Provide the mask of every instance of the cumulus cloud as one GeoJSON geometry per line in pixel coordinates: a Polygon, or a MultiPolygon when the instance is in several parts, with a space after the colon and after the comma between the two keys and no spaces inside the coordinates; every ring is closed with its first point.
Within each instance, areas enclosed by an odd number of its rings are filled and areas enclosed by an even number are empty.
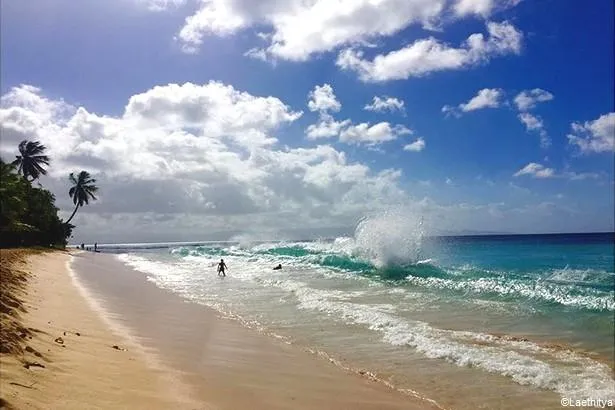
{"type": "MultiPolygon", "coordinates": [[[[340,142],[355,145],[365,145],[372,148],[379,144],[397,139],[400,136],[412,133],[411,130],[400,124],[394,126],[387,122],[372,124],[366,122],[354,125],[350,119],[339,121],[335,120],[329,111],[340,111],[341,105],[329,84],[324,84],[320,86],[316,86],[309,94],[308,108],[319,113],[319,122],[309,125],[305,131],[307,139],[312,140],[338,137],[340,142]]],[[[403,102],[394,98],[381,99],[374,96],[374,105],[367,109],[379,111],[387,109],[403,108],[403,102]]]]}
{"type": "Polygon", "coordinates": [[[502,103],[501,99],[504,97],[504,91],[500,89],[492,89],[486,88],[478,91],[477,95],[470,99],[468,102],[459,104],[457,107],[446,105],[442,107],[442,112],[446,114],[451,114],[456,116],[460,116],[462,112],[468,112],[488,108],[498,108],[502,103]]]}
{"type": "Polygon", "coordinates": [[[422,151],[425,147],[426,145],[425,140],[421,137],[419,137],[413,142],[404,146],[404,148],[403,148],[405,151],[418,152],[422,151]]]}
{"type": "Polygon", "coordinates": [[[615,112],[611,112],[600,116],[598,119],[581,123],[576,122],[571,125],[572,133],[567,136],[570,145],[576,145],[583,154],[610,152],[615,151],[615,112]]]}
{"type": "Polygon", "coordinates": [[[364,106],[364,109],[368,111],[379,112],[383,112],[388,111],[392,112],[397,111],[404,112],[404,101],[393,97],[389,97],[385,96],[381,97],[374,95],[372,103],[364,106]]]}
{"type": "Polygon", "coordinates": [[[523,34],[508,22],[496,23],[490,21],[487,25],[488,37],[480,33],[471,34],[460,47],[455,48],[443,43],[432,37],[419,40],[401,49],[393,51],[387,54],[379,54],[371,60],[365,58],[363,51],[353,48],[348,48],[339,53],[336,63],[341,69],[356,72],[361,80],[365,82],[380,82],[424,76],[434,72],[464,69],[487,61],[496,56],[510,54],[519,54],[521,50],[523,34]]]}
{"type": "Polygon", "coordinates": [[[316,85],[314,89],[309,94],[308,108],[312,111],[325,112],[331,111],[336,112],[341,109],[341,103],[337,99],[330,84],[325,83],[321,86],[316,85]]]}
{"type": "Polygon", "coordinates": [[[550,92],[543,90],[539,88],[529,90],[525,90],[521,92],[514,98],[514,102],[517,107],[519,111],[528,111],[534,108],[538,103],[552,100],[555,97],[550,92]]]}
{"type": "Polygon", "coordinates": [[[541,164],[537,163],[530,163],[515,173],[513,176],[517,177],[525,175],[531,176],[535,178],[550,178],[554,176],[556,172],[552,168],[548,168],[541,164]]]}
{"type": "MultiPolygon", "coordinates": [[[[477,229],[494,229],[489,205],[440,205],[427,198],[418,201],[402,189],[402,171],[392,168],[376,171],[364,163],[350,160],[344,152],[328,145],[288,148],[277,140],[284,138],[284,126],[297,121],[300,113],[275,97],[250,95],[226,84],[212,82],[204,84],[172,84],[149,89],[130,98],[119,115],[106,115],[48,97],[38,88],[26,85],[14,88],[0,98],[0,155],[10,161],[16,153],[17,144],[23,139],[39,140],[48,147],[52,163],[41,183],[56,195],[61,216],[67,218],[74,207],[68,195],[67,173],[84,169],[93,173],[101,189],[99,200],[81,209],[76,218],[76,241],[150,241],[226,239],[235,234],[249,232],[310,236],[327,232],[333,235],[350,232],[358,219],[368,213],[399,204],[407,206],[444,230],[477,229]]],[[[404,135],[410,130],[388,124],[356,125],[346,136],[347,140],[367,142],[387,140],[391,134],[404,135]]],[[[523,227],[521,219],[503,218],[513,228],[523,227]]],[[[513,209],[499,209],[504,217],[516,215],[513,209]]]]}
{"type": "Polygon", "coordinates": [[[461,17],[469,15],[479,15],[485,18],[492,14],[495,11],[514,6],[521,2],[521,0],[456,0],[453,5],[453,10],[456,15],[461,17]]]}
{"type": "Polygon", "coordinates": [[[334,120],[332,116],[326,114],[322,114],[320,118],[318,123],[309,125],[306,131],[306,135],[308,139],[313,140],[323,138],[330,138],[339,136],[340,132],[351,124],[351,121],[347,119],[348,120],[338,121],[334,120]]]}
{"type": "Polygon", "coordinates": [[[387,122],[382,122],[372,125],[368,123],[361,123],[356,125],[352,125],[344,129],[340,133],[340,141],[351,144],[360,144],[373,145],[394,140],[403,135],[412,134],[411,130],[402,125],[391,126],[391,124],[387,122]]]}
{"type": "MultiPolygon", "coordinates": [[[[258,28],[258,38],[266,44],[246,52],[248,56],[270,60],[279,59],[295,61],[306,61],[314,55],[332,51],[344,46],[369,43],[375,39],[391,36],[412,25],[417,25],[427,29],[438,27],[450,20],[450,15],[460,18],[476,15],[486,18],[497,11],[517,5],[520,0],[456,0],[451,2],[446,0],[381,0],[377,2],[369,0],[356,0],[348,2],[332,2],[328,0],[315,0],[311,1],[295,0],[280,1],[274,0],[197,0],[199,5],[194,14],[188,16],[175,37],[185,52],[194,53],[203,45],[206,36],[228,36],[250,28],[258,28]]],[[[186,0],[140,0],[149,5],[151,10],[163,10],[173,3],[182,3],[186,0]]]]}
{"type": "Polygon", "coordinates": [[[330,51],[342,45],[365,42],[373,38],[392,35],[412,24],[420,24],[426,27],[432,26],[444,11],[446,4],[446,0],[383,0],[376,3],[369,0],[358,0],[350,2],[331,2],[327,0],[318,0],[307,2],[300,0],[279,1],[275,0],[200,0],[200,6],[196,13],[186,19],[184,25],[177,34],[177,39],[186,51],[192,52],[200,47],[207,35],[227,36],[249,27],[264,26],[272,29],[264,40],[269,43],[261,48],[265,55],[275,58],[296,61],[305,61],[315,54],[330,51]]]}
{"type": "Polygon", "coordinates": [[[543,128],[544,126],[542,119],[538,116],[527,113],[520,113],[518,116],[519,120],[525,125],[527,130],[530,131],[539,130],[543,128]]]}
{"type": "Polygon", "coordinates": [[[349,119],[341,121],[337,121],[331,116],[327,114],[321,115],[318,123],[309,125],[306,130],[306,137],[310,140],[323,139],[328,138],[337,137],[340,142],[352,145],[363,145],[373,148],[377,145],[395,140],[399,137],[405,135],[412,134],[412,130],[400,124],[393,125],[388,122],[381,122],[374,124],[367,122],[355,124],[349,119]]]}
{"type": "MultiPolygon", "coordinates": [[[[282,148],[271,134],[299,118],[300,114],[275,97],[251,95],[217,81],[201,85],[191,84],[158,86],[131,97],[123,113],[117,116],[105,116],[46,97],[40,89],[29,86],[16,87],[1,97],[0,124],[3,137],[0,146],[3,159],[11,159],[21,139],[37,139],[48,147],[52,162],[49,175],[42,183],[56,194],[63,216],[67,217],[73,207],[68,196],[67,173],[85,169],[93,173],[101,187],[100,200],[83,209],[76,219],[80,232],[104,227],[104,221],[129,225],[134,229],[150,232],[152,222],[161,229],[171,226],[177,231],[199,237],[218,228],[227,232],[258,223],[270,227],[288,219],[286,227],[311,228],[351,225],[366,211],[409,200],[397,183],[402,173],[394,168],[374,173],[367,165],[349,161],[345,153],[325,144],[310,148],[282,148]]],[[[405,130],[384,124],[365,127],[361,124],[345,135],[348,141],[370,143],[386,139],[405,130]]]]}

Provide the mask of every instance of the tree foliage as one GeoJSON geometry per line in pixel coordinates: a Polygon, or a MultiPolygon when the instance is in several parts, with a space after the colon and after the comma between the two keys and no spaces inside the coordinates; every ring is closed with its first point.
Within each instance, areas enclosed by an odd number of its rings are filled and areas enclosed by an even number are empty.
{"type": "Polygon", "coordinates": [[[96,182],[87,171],[81,171],[76,178],[74,173],[70,173],[69,179],[73,186],[69,189],[69,196],[72,198],[75,205],[75,209],[67,221],[68,224],[74,216],[78,208],[86,204],[88,204],[90,199],[95,200],[97,199],[94,194],[98,191],[98,187],[95,184],[96,182]]]}
{"type": "Polygon", "coordinates": [[[0,247],[27,246],[65,246],[75,226],[70,223],[77,209],[92,200],[96,200],[95,194],[98,190],[94,180],[87,171],[82,171],[76,176],[71,172],[69,179],[73,185],[68,192],[76,206],[74,212],[66,222],[62,221],[58,216],[59,209],[55,206],[55,198],[53,194],[39,185],[35,187],[31,184],[42,175],[46,175],[47,171],[44,167],[49,165],[50,159],[45,153],[46,147],[39,142],[25,140],[20,143],[18,148],[20,153],[12,163],[6,163],[0,158],[0,247]]]}
{"type": "Polygon", "coordinates": [[[0,159],[0,246],[4,247],[15,246],[37,246],[65,245],[71,233],[73,226],[62,222],[57,214],[58,210],[54,203],[55,199],[54,195],[47,190],[33,186],[31,182],[19,176],[14,165],[5,163],[0,159]]]}
{"type": "Polygon", "coordinates": [[[37,179],[42,175],[46,175],[47,172],[43,165],[49,165],[49,157],[45,155],[46,147],[37,141],[33,141],[23,140],[18,147],[20,153],[13,162],[12,165],[17,166],[17,172],[29,181],[33,181],[37,179]]]}

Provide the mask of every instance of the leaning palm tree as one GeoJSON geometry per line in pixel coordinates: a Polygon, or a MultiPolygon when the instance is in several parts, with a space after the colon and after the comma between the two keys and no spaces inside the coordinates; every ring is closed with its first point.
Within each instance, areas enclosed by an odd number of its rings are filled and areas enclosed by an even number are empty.
{"type": "Polygon", "coordinates": [[[50,158],[44,154],[46,147],[37,141],[33,141],[23,140],[19,145],[19,151],[21,155],[16,156],[16,159],[11,163],[18,168],[18,173],[22,174],[25,179],[31,182],[38,178],[42,175],[46,175],[47,171],[43,167],[43,165],[49,165],[50,158]]]}
{"type": "Polygon", "coordinates": [[[98,187],[95,184],[96,180],[92,178],[90,174],[86,171],[81,171],[76,178],[73,172],[70,174],[69,179],[73,185],[69,191],[69,195],[73,200],[74,205],[75,203],[75,208],[69,219],[65,223],[67,226],[74,216],[78,208],[86,204],[88,204],[90,199],[96,200],[97,199],[94,194],[98,191],[98,187]]]}

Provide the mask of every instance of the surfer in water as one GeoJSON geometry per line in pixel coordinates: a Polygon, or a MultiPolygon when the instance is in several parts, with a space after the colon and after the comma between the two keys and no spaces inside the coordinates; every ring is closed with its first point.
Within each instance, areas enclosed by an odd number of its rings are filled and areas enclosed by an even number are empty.
{"type": "Polygon", "coordinates": [[[280,270],[282,269],[282,265],[280,264],[279,264],[272,269],[274,270],[280,270]]]}
{"type": "Polygon", "coordinates": [[[228,269],[228,268],[224,262],[224,261],[225,260],[221,259],[218,265],[218,275],[226,277],[225,270],[228,269]]]}

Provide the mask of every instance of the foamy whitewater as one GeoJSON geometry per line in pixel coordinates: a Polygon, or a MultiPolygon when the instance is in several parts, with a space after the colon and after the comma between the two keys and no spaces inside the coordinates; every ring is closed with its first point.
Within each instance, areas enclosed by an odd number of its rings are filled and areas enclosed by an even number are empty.
{"type": "Polygon", "coordinates": [[[553,392],[570,399],[615,399],[613,372],[613,316],[615,312],[613,234],[537,235],[436,238],[424,236],[422,222],[387,214],[362,220],[353,237],[316,241],[253,242],[246,236],[229,242],[155,247],[102,247],[103,251],[117,252],[120,260],[144,274],[158,286],[242,320],[246,324],[341,360],[346,366],[365,369],[383,377],[400,389],[413,389],[431,395],[428,385],[417,387],[416,374],[438,373],[441,380],[454,389],[455,383],[468,383],[467,375],[488,384],[553,392]],[[215,265],[223,257],[229,268],[226,278],[217,277],[215,265]],[[271,270],[280,262],[283,270],[271,270]]]}

